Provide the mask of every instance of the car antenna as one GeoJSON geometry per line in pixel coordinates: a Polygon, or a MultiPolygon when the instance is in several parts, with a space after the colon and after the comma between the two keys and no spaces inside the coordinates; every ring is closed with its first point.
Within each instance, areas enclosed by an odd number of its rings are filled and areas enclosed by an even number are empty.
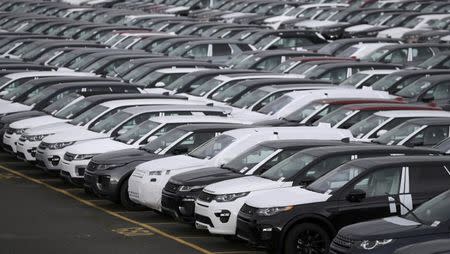
{"type": "Polygon", "coordinates": [[[412,210],[394,196],[386,192],[385,193],[386,195],[394,200],[395,204],[398,204],[405,208],[408,212],[409,213],[420,223],[424,225],[426,224],[415,214],[413,210],[412,210]]]}

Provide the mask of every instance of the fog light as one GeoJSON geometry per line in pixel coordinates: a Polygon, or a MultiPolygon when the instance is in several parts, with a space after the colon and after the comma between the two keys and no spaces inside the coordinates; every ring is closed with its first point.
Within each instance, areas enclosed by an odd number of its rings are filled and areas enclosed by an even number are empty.
{"type": "Polygon", "coordinates": [[[36,147],[28,150],[27,151],[32,155],[30,156],[34,157],[36,156],[36,152],[37,148],[36,147]]]}
{"type": "Polygon", "coordinates": [[[85,168],[83,167],[79,167],[81,168],[77,168],[77,172],[79,176],[84,176],[85,170],[85,168]]]}
{"type": "Polygon", "coordinates": [[[226,223],[228,222],[231,215],[231,212],[227,210],[223,210],[219,213],[215,213],[216,217],[220,217],[219,218],[222,223],[226,223]]]}
{"type": "Polygon", "coordinates": [[[56,156],[54,156],[51,158],[49,160],[53,166],[57,166],[58,165],[60,161],[60,157],[55,155],[56,156]]]}

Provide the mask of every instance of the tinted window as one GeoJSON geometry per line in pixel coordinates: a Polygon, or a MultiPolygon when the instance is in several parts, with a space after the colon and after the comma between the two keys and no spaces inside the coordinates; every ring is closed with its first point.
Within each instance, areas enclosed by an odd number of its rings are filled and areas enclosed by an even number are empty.
{"type": "Polygon", "coordinates": [[[394,50],[394,51],[387,55],[383,58],[383,62],[387,63],[398,64],[406,64],[407,59],[408,51],[407,49],[397,49],[399,50],[394,50]]]}
{"type": "Polygon", "coordinates": [[[448,189],[450,185],[450,174],[446,168],[442,165],[425,165],[421,166],[410,167],[410,192],[414,194],[415,193],[432,193],[441,192],[448,189]]]}
{"type": "Polygon", "coordinates": [[[415,61],[424,61],[433,56],[433,53],[430,48],[426,47],[420,47],[418,48],[412,48],[412,60],[415,61]]]}
{"type": "Polygon", "coordinates": [[[213,47],[213,56],[226,56],[231,54],[231,50],[228,44],[214,44],[213,47]]]}
{"type": "Polygon", "coordinates": [[[434,145],[438,143],[449,136],[449,126],[430,126],[416,134],[412,139],[407,142],[406,143],[406,144],[417,145],[430,146],[434,145]]]}
{"type": "Polygon", "coordinates": [[[353,189],[358,189],[362,190],[366,192],[366,197],[386,196],[386,193],[393,195],[399,193],[401,176],[401,168],[390,168],[386,169],[378,170],[372,173],[365,177],[356,184],[353,189]]]}

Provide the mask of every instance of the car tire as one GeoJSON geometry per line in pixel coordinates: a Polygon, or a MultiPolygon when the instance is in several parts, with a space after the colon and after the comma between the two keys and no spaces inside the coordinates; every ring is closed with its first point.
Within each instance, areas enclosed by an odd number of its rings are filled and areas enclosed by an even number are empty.
{"type": "Polygon", "coordinates": [[[328,253],[329,246],[331,242],[330,236],[328,234],[323,228],[318,225],[310,223],[302,223],[293,227],[288,233],[285,239],[284,245],[286,254],[303,253],[313,253],[324,254],[328,253]],[[313,241],[313,239],[317,239],[313,241]]]}
{"type": "Polygon", "coordinates": [[[130,199],[128,193],[128,179],[126,179],[122,184],[120,188],[120,202],[125,209],[132,211],[139,211],[146,210],[145,207],[135,203],[131,200],[130,199]]]}

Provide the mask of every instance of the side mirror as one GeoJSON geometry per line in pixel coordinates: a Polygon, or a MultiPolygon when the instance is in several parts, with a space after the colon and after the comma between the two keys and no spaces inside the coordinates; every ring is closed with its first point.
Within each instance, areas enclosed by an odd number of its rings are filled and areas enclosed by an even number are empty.
{"type": "Polygon", "coordinates": [[[157,136],[151,136],[147,139],[147,143],[148,143],[158,138],[157,136]]]}
{"type": "Polygon", "coordinates": [[[352,202],[360,202],[366,198],[366,192],[362,190],[358,189],[354,189],[356,190],[352,190],[346,197],[347,201],[352,202]]]}
{"type": "Polygon", "coordinates": [[[423,102],[430,102],[434,100],[434,96],[429,94],[427,94],[423,96],[422,99],[423,102]]]}
{"type": "Polygon", "coordinates": [[[312,183],[316,180],[316,178],[311,176],[306,176],[306,177],[302,179],[299,183],[300,186],[307,186],[312,183]]]}
{"type": "Polygon", "coordinates": [[[164,87],[165,85],[165,83],[163,82],[157,82],[155,85],[155,87],[164,87]]]}
{"type": "Polygon", "coordinates": [[[376,134],[377,137],[379,137],[388,132],[387,130],[383,129],[381,130],[379,130],[376,134]]]}
{"type": "Polygon", "coordinates": [[[172,154],[176,155],[185,154],[188,152],[188,148],[186,147],[177,147],[172,150],[172,154]]]}

